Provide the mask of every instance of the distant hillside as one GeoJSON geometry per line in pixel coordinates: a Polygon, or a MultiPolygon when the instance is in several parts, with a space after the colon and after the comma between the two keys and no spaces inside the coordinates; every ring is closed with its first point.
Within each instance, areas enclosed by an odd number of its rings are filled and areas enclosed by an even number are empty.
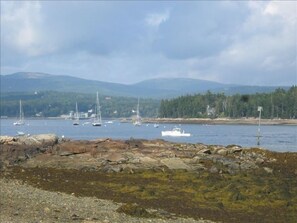
{"type": "MultiPolygon", "coordinates": [[[[223,92],[227,95],[239,93],[244,94],[251,94],[256,93],[271,92],[279,87],[253,86],[245,86],[224,84],[215,82],[195,79],[181,78],[170,78],[152,79],[129,85],[82,79],[70,76],[53,75],[33,72],[20,72],[8,75],[1,75],[1,92],[23,92],[46,91],[74,92],[81,93],[93,93],[97,91],[101,94],[105,95],[134,97],[155,98],[170,98],[188,94],[204,93],[208,90],[215,93],[223,92]]],[[[283,87],[284,89],[288,89],[288,87],[283,87]]]]}

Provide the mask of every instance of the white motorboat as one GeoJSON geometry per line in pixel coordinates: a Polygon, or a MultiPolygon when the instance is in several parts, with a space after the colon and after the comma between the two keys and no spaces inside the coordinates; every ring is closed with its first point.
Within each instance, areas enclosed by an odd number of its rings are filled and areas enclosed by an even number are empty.
{"type": "Polygon", "coordinates": [[[173,130],[167,131],[163,131],[161,132],[162,136],[166,136],[179,137],[188,137],[192,135],[189,133],[185,133],[185,131],[180,128],[174,127],[176,128],[171,129],[173,130]]]}

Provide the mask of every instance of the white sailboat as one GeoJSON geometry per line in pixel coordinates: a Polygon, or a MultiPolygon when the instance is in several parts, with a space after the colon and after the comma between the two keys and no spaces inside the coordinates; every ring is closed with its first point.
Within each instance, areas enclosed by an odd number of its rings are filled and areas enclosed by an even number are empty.
{"type": "Polygon", "coordinates": [[[139,99],[138,97],[138,102],[136,114],[136,118],[133,123],[134,126],[139,126],[143,123],[141,123],[141,119],[139,113],[139,99]]]}
{"type": "Polygon", "coordinates": [[[95,112],[95,117],[93,122],[92,123],[93,126],[101,126],[102,124],[101,115],[101,113],[99,101],[98,91],[97,93],[96,103],[95,112]]]}
{"type": "Polygon", "coordinates": [[[76,108],[75,117],[74,118],[73,125],[79,125],[79,119],[78,106],[76,101],[76,108]]]}
{"type": "Polygon", "coordinates": [[[20,125],[24,125],[25,121],[24,123],[24,113],[22,107],[22,103],[20,99],[20,115],[19,113],[20,117],[19,115],[19,120],[15,121],[17,122],[12,123],[17,126],[20,125]]]}

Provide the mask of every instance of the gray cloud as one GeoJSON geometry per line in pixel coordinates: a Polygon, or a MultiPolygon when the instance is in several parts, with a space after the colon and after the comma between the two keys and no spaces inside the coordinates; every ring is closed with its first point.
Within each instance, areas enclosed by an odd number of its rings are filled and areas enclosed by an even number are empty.
{"type": "Polygon", "coordinates": [[[127,83],[131,83],[151,78],[164,77],[185,77],[198,78],[219,81],[227,83],[237,83],[263,85],[296,84],[296,33],[297,21],[296,2],[236,2],[232,1],[162,2],[127,2],[89,1],[85,2],[77,1],[40,1],[16,2],[1,1],[1,74],[7,74],[19,71],[36,71],[55,74],[65,74],[98,80],[127,83]]]}

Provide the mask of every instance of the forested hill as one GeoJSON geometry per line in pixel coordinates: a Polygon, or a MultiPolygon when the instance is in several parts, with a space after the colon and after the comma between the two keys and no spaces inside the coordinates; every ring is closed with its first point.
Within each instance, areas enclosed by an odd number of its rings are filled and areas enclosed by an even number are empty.
{"type": "Polygon", "coordinates": [[[198,94],[190,96],[182,96],[175,99],[168,100],[162,100],[161,103],[159,113],[160,117],[173,118],[182,118],[227,117],[233,118],[248,117],[256,117],[259,115],[258,106],[263,107],[262,118],[297,118],[297,87],[293,85],[288,91],[280,88],[271,93],[260,93],[248,95],[248,94],[241,95],[237,94],[232,96],[227,96],[223,94],[217,94],[209,92],[205,94],[198,94]]]}
{"type": "MultiPolygon", "coordinates": [[[[226,95],[230,95],[238,93],[243,94],[248,94],[268,92],[274,91],[277,87],[259,86],[245,86],[225,84],[209,81],[196,79],[182,78],[163,78],[147,80],[135,84],[125,85],[127,84],[112,83],[100,81],[90,80],[68,76],[55,75],[33,72],[21,72],[8,75],[0,75],[1,79],[1,93],[16,92],[54,91],[63,92],[92,93],[99,91],[99,94],[104,95],[116,96],[135,97],[135,95],[144,98],[171,98],[183,95],[190,94],[205,93],[209,90],[216,93],[225,93],[226,95]]],[[[289,87],[281,87],[285,89],[289,87]]]]}

